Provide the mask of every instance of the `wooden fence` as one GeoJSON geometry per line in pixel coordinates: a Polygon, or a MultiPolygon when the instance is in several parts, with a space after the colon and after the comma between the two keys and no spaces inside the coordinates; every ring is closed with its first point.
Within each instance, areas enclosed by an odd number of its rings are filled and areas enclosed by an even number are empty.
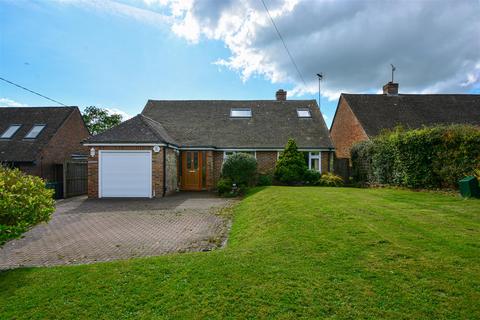
{"type": "Polygon", "coordinates": [[[64,198],[72,197],[73,196],[82,195],[87,193],[87,179],[88,181],[87,172],[87,162],[79,160],[66,160],[63,166],[63,178],[64,198]]]}

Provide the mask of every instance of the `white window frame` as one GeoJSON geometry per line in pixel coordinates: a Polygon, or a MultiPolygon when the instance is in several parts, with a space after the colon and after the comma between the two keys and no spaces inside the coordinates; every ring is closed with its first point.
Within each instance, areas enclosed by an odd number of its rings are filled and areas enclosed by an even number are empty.
{"type": "Polygon", "coordinates": [[[45,129],[46,125],[47,124],[34,124],[27,134],[26,134],[24,138],[27,139],[37,139],[38,137],[42,132],[45,129]],[[31,137],[28,136],[33,132],[33,130],[38,127],[42,127],[41,128],[35,136],[31,137]]]}
{"type": "Polygon", "coordinates": [[[231,154],[241,153],[245,153],[247,154],[253,152],[254,154],[254,158],[256,159],[257,157],[256,150],[228,150],[223,152],[223,160],[224,162],[227,158],[227,153],[233,153],[231,154]]]}
{"type": "Polygon", "coordinates": [[[311,112],[309,108],[303,107],[305,108],[297,108],[297,114],[298,118],[305,118],[307,119],[312,117],[311,112]],[[301,115],[301,112],[307,112],[308,114],[308,116],[301,115]]]}
{"type": "Polygon", "coordinates": [[[309,152],[309,156],[308,163],[309,170],[312,170],[312,160],[314,159],[318,159],[319,161],[319,168],[318,172],[322,173],[322,151],[312,151],[313,152],[309,152]],[[311,153],[316,153],[318,152],[318,155],[315,155],[311,153]]]}
{"type": "Polygon", "coordinates": [[[19,124],[12,124],[1,134],[0,139],[11,139],[18,131],[21,127],[23,125],[19,124]],[[5,137],[6,133],[13,127],[17,127],[16,128],[10,135],[6,136],[5,137]]]}
{"type": "Polygon", "coordinates": [[[230,117],[233,118],[251,118],[252,116],[252,109],[250,108],[231,108],[230,111],[230,117]],[[235,111],[240,112],[247,112],[250,114],[248,115],[233,115],[233,114],[235,111]]]}

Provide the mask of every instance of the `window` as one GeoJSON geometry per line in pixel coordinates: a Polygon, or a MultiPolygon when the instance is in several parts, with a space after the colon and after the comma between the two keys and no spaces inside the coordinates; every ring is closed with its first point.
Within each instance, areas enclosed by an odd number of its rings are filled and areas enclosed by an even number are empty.
{"type": "Polygon", "coordinates": [[[230,117],[237,118],[249,118],[252,116],[252,112],[250,108],[232,108],[230,112],[230,117]]]}
{"type": "Polygon", "coordinates": [[[311,118],[311,114],[309,109],[307,108],[297,108],[297,114],[299,118],[311,118]]]}
{"type": "Polygon", "coordinates": [[[45,125],[41,124],[43,125],[34,125],[30,131],[29,131],[25,137],[27,139],[33,139],[37,138],[37,137],[41,132],[44,129],[45,125]]]}
{"type": "Polygon", "coordinates": [[[8,129],[4,131],[0,138],[7,139],[11,138],[18,130],[21,126],[22,125],[11,125],[8,129]]]}
{"type": "Polygon", "coordinates": [[[309,169],[321,172],[321,152],[317,152],[319,151],[315,152],[304,152],[305,159],[309,169]]]}
{"type": "Polygon", "coordinates": [[[256,152],[254,151],[225,151],[224,154],[224,160],[228,158],[228,156],[232,155],[236,153],[242,153],[250,155],[255,158],[256,158],[256,152]]]}

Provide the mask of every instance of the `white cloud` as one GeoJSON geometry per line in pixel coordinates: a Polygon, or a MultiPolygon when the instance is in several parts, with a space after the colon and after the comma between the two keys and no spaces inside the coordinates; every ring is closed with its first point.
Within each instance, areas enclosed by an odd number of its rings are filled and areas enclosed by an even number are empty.
{"type": "Polygon", "coordinates": [[[26,107],[29,105],[21,103],[7,98],[0,98],[0,107],[26,107]]]}
{"type": "Polygon", "coordinates": [[[480,41],[478,37],[480,1],[386,1],[382,0],[362,1],[349,0],[340,2],[331,0],[308,1],[288,0],[265,0],[273,17],[306,81],[306,86],[302,83],[259,0],[187,0],[143,0],[150,5],[163,5],[170,9],[172,21],[171,28],[175,34],[193,43],[208,39],[223,41],[232,54],[226,59],[219,59],[215,63],[239,73],[244,81],[255,75],[263,76],[273,83],[284,82],[292,83],[293,87],[289,94],[315,93],[317,89],[316,73],[322,71],[326,75],[322,87],[322,95],[332,100],[336,100],[341,92],[375,92],[390,79],[390,62],[397,67],[395,78],[400,84],[400,92],[464,92],[480,85],[480,41]]]}
{"type": "Polygon", "coordinates": [[[114,108],[114,107],[112,108],[105,108],[109,113],[110,115],[115,114],[120,114],[122,117],[122,121],[128,120],[129,119],[133,117],[133,116],[122,110],[118,108],[114,108]]]}
{"type": "MultiPolygon", "coordinates": [[[[55,0],[59,3],[65,5],[72,5],[98,12],[134,19],[144,23],[147,23],[154,26],[163,26],[167,23],[172,23],[171,19],[168,16],[141,6],[136,6],[111,0],[55,0]]],[[[144,1],[151,3],[156,1],[144,1]]]]}

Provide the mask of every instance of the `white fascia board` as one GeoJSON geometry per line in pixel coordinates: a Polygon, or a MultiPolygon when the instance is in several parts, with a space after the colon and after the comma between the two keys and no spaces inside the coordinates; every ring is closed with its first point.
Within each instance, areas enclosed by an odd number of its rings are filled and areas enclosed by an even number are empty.
{"type": "MultiPolygon", "coordinates": [[[[166,144],[162,143],[85,143],[82,145],[87,146],[167,146],[166,144]]],[[[174,147],[172,146],[168,145],[170,146],[168,147],[174,147]]]]}

